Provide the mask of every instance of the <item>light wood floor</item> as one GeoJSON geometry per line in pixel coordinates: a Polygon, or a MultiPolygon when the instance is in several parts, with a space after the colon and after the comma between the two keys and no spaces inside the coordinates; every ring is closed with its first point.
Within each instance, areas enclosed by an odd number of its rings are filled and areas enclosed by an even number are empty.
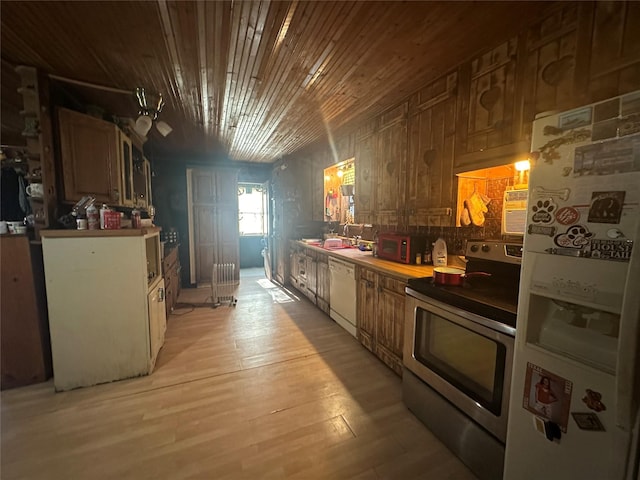
{"type": "MultiPolygon", "coordinates": [[[[182,307],[169,317],[166,340],[153,375],[55,394],[52,382],[1,392],[1,479],[239,479],[287,478],[310,479],[472,479],[476,478],[401,403],[401,380],[321,311],[307,301],[269,283],[259,269],[243,270],[236,307],[182,307]]],[[[201,304],[207,301],[208,289],[184,290],[180,302],[201,304]]]]}

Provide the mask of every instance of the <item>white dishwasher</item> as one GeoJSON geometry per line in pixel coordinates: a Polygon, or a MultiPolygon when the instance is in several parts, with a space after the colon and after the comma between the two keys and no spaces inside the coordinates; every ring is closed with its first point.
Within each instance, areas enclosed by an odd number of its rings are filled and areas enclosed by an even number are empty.
{"type": "Polygon", "coordinates": [[[333,257],[329,257],[330,287],[330,317],[354,337],[356,336],[356,288],[355,265],[350,263],[338,260],[333,257]]]}

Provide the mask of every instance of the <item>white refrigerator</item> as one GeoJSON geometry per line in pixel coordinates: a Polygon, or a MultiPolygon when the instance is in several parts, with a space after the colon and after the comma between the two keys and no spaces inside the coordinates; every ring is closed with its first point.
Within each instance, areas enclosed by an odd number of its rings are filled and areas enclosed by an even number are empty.
{"type": "Polygon", "coordinates": [[[508,480],[541,479],[638,479],[638,443],[640,384],[640,95],[639,91],[569,111],[538,116],[533,124],[528,206],[519,299],[504,478],[508,480]]]}

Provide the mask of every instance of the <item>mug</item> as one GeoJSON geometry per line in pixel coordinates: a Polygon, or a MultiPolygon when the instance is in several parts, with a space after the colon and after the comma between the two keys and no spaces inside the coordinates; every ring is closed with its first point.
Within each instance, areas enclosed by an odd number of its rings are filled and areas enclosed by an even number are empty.
{"type": "Polygon", "coordinates": [[[40,183],[32,183],[26,186],[26,192],[28,196],[40,198],[43,197],[44,190],[43,189],[43,185],[40,183]]]}

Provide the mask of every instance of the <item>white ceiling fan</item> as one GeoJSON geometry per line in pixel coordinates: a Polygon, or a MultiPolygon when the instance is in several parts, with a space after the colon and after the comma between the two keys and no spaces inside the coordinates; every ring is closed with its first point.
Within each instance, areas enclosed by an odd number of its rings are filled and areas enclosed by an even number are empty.
{"type": "Polygon", "coordinates": [[[142,137],[146,137],[154,122],[157,130],[164,137],[170,134],[173,130],[171,126],[162,120],[157,120],[158,115],[162,110],[165,104],[164,100],[161,93],[148,93],[144,87],[138,87],[133,91],[110,87],[67,78],[51,74],[49,74],[49,78],[64,82],[101,90],[129,95],[134,94],[137,100],[139,109],[137,118],[134,123],[133,119],[130,120],[133,130],[142,137]]]}

